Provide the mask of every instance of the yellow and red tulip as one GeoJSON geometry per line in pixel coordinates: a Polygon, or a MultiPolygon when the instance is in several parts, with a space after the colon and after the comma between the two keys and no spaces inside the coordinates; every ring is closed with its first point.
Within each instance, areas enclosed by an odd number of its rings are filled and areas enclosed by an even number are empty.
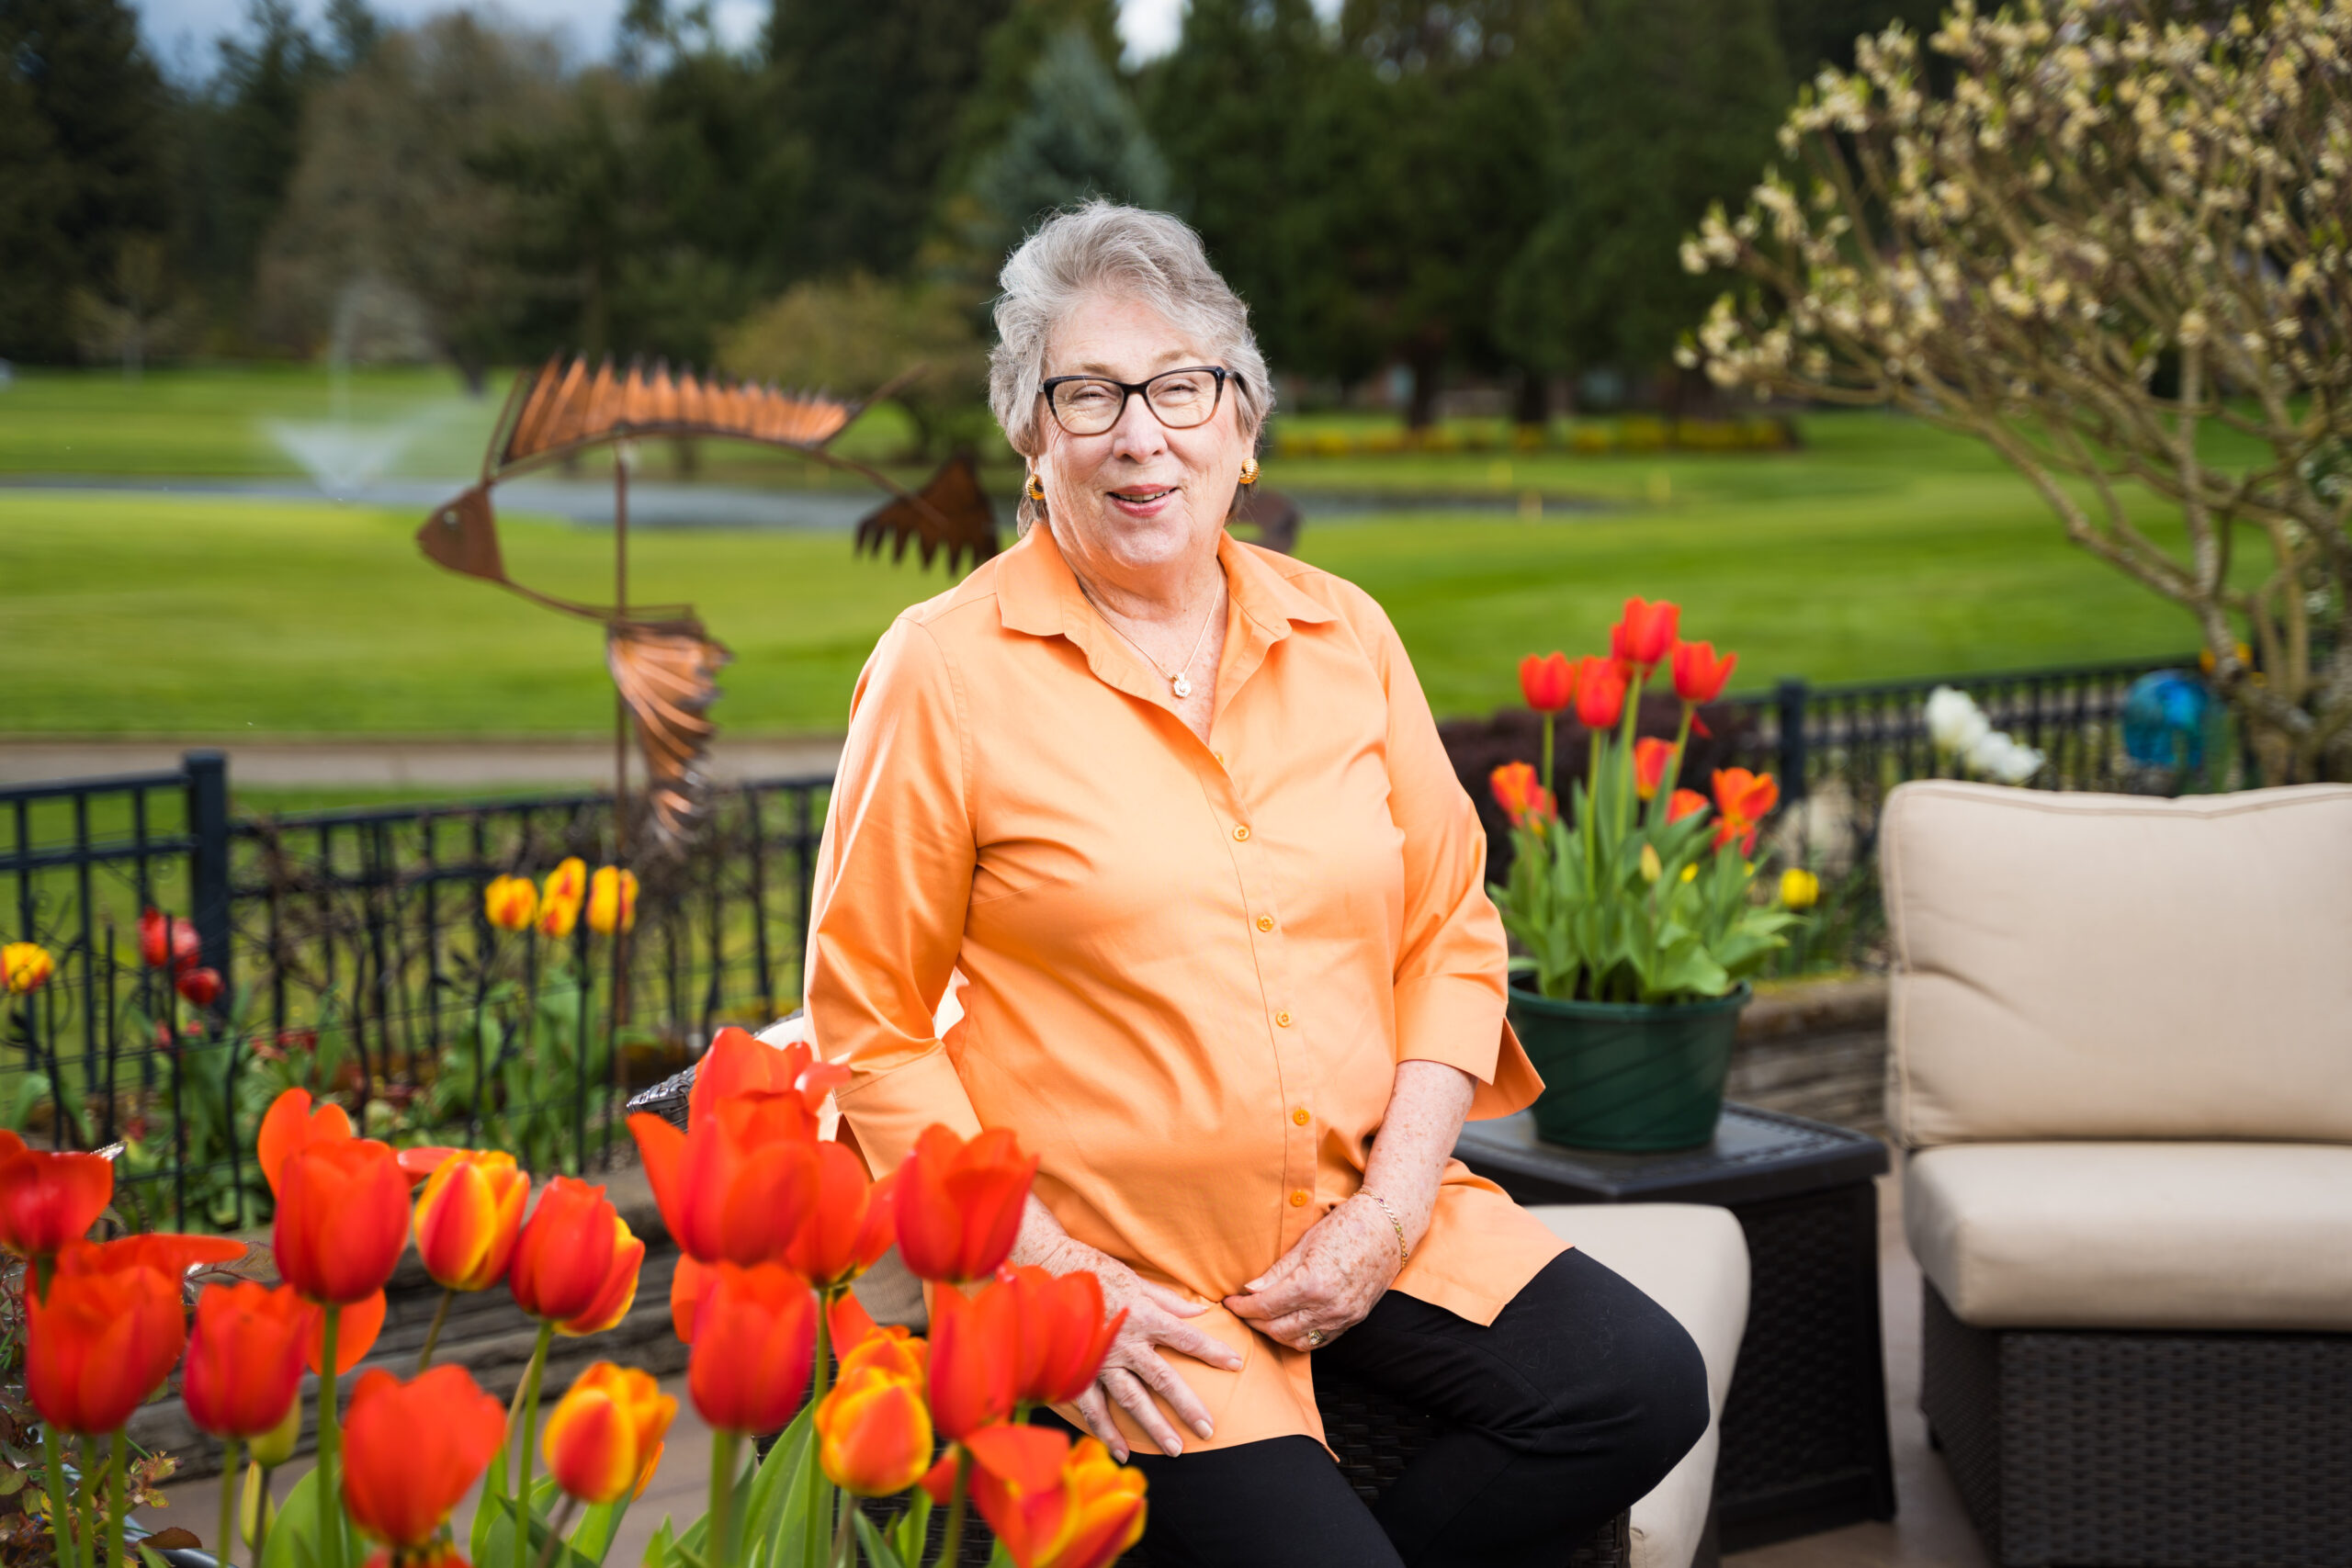
{"type": "Polygon", "coordinates": [[[1001,1129],[983,1131],[967,1143],[944,1125],[927,1127],[896,1175],[897,1235],[903,1261],[917,1277],[936,1281],[963,1282],[989,1278],[1006,1258],[1018,1233],[1038,1160],[1023,1155],[1013,1133],[1001,1129]]]}
{"type": "Polygon", "coordinates": [[[45,948],[33,942],[17,942],[0,946],[0,983],[10,995],[26,994],[46,984],[54,973],[54,961],[45,948]]]}
{"type": "Polygon", "coordinates": [[[697,1311],[688,1379],[689,1393],[698,1413],[711,1427],[739,1433],[778,1431],[791,1420],[808,1386],[814,1353],[817,1299],[806,1281],[784,1265],[772,1263],[749,1268],[719,1263],[697,1311]]]}
{"type": "Polygon", "coordinates": [[[576,925],[586,892],[586,872],[583,861],[571,856],[560,863],[545,881],[540,896],[537,927],[541,934],[559,939],[569,937],[576,925]]]}
{"type": "Polygon", "coordinates": [[[371,1371],[358,1379],[344,1425],[341,1488],[345,1506],[357,1528],[402,1554],[430,1543],[497,1451],[506,1433],[504,1408],[497,1399],[482,1392],[464,1367],[444,1363],[403,1382],[383,1370],[371,1371]]]}
{"type": "Polygon", "coordinates": [[[1141,1538],[1146,1517],[1145,1480],[1140,1472],[1116,1464],[1098,1441],[1085,1437],[1073,1445],[1063,1434],[1042,1428],[1007,1426],[975,1433],[967,1445],[973,1460],[972,1499],[1018,1568],[1104,1568],[1141,1538]]]}
{"type": "Polygon", "coordinates": [[[1553,793],[1541,786],[1535,767],[1521,761],[1499,765],[1490,773],[1489,784],[1493,796],[1513,826],[1541,829],[1555,818],[1555,806],[1553,793]]]}
{"type": "Polygon", "coordinates": [[[607,935],[634,929],[639,880],[633,871],[609,865],[598,868],[591,880],[586,913],[592,930],[599,934],[607,935]]]}
{"type": "Polygon", "coordinates": [[[279,1427],[297,1402],[305,1364],[305,1346],[318,1310],[286,1285],[272,1290],[252,1281],[209,1286],[198,1299],[182,1375],[182,1395],[190,1421],[199,1429],[218,1437],[243,1439],[265,1436],[279,1427]]]}
{"type": "Polygon", "coordinates": [[[499,1151],[458,1150],[442,1159],[426,1180],[413,1210],[413,1232],[420,1257],[430,1277],[446,1289],[471,1292],[493,1286],[505,1277],[520,1229],[531,1182],[511,1155],[499,1151]]]}
{"type": "Polygon", "coordinates": [[[528,1220],[522,1225],[511,1259],[507,1283],[518,1305],[530,1316],[558,1324],[581,1318],[608,1294],[626,1227],[602,1188],[568,1177],[555,1177],[547,1185],[528,1220]]]}
{"type": "Polygon", "coordinates": [[[608,1504],[640,1492],[652,1474],[678,1405],[675,1398],[662,1393],[654,1379],[644,1371],[598,1360],[582,1372],[546,1420],[540,1447],[550,1473],[563,1492],[587,1506],[608,1504]]]}
{"type": "Polygon", "coordinates": [[[920,1374],[910,1376],[870,1358],[862,1363],[844,1363],[840,1379],[819,1405],[813,1417],[823,1472],[846,1492],[864,1496],[884,1496],[902,1492],[916,1483],[932,1464],[933,1431],[920,1374]]]}
{"type": "Polygon", "coordinates": [[[521,931],[530,928],[538,911],[538,892],[535,884],[526,876],[502,875],[491,880],[484,888],[484,909],[486,917],[492,926],[509,931],[521,931]]]}
{"type": "Polygon", "coordinates": [[[633,1305],[646,1248],[643,1241],[636,1235],[616,1213],[613,1252],[605,1280],[589,1305],[567,1318],[555,1321],[556,1333],[568,1337],[579,1337],[603,1332],[618,1325],[633,1305]]]}

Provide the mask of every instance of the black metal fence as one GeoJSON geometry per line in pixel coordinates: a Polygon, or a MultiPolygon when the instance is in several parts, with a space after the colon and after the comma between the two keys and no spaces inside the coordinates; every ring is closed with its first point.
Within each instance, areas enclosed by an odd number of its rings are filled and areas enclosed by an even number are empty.
{"type": "Polygon", "coordinates": [[[591,871],[611,857],[615,827],[609,795],[588,794],[232,818],[225,764],[217,754],[191,753],[180,772],[0,789],[14,840],[0,863],[13,939],[40,942],[56,965],[48,984],[0,999],[0,1121],[37,1140],[92,1147],[118,1145],[118,1203],[131,1223],[234,1229],[267,1213],[266,1190],[248,1154],[262,1111],[290,1085],[340,1100],[373,1134],[400,1141],[498,1145],[539,1172],[598,1167],[624,1136],[616,1114],[627,1093],[689,1062],[722,1024],[765,1025],[797,996],[813,855],[830,780],[775,780],[713,791],[699,838],[684,852],[632,857],[642,882],[632,931],[599,933],[583,912],[559,934],[493,926],[482,896],[494,876],[544,877],[571,857],[591,871]],[[202,964],[224,978],[219,998],[198,1006],[140,954],[135,924],[147,908],[195,924],[202,964]]]}
{"type": "MultiPolygon", "coordinates": [[[[266,1215],[266,1191],[248,1153],[263,1109],[288,1085],[338,1099],[375,1134],[403,1142],[495,1143],[539,1171],[594,1168],[625,1139],[616,1114],[626,1094],[692,1060],[721,1024],[765,1025],[797,998],[815,850],[830,780],[778,780],[714,791],[695,844],[677,853],[635,857],[642,886],[635,930],[616,937],[581,919],[559,935],[502,930],[490,921],[483,889],[503,874],[541,878],[572,856],[593,869],[613,854],[612,800],[600,794],[234,818],[224,760],[198,751],[177,772],[0,788],[0,939],[40,942],[56,964],[47,984],[0,998],[0,1124],[63,1146],[117,1145],[119,1204],[131,1224],[233,1229],[266,1215]],[[142,962],[135,922],[147,908],[193,921],[202,964],[225,977],[220,998],[201,1007],[176,993],[171,973],[142,962]]],[[[1714,755],[1778,773],[1784,803],[1770,842],[1776,859],[1821,871],[1825,903],[1793,964],[1851,963],[1873,940],[1875,826],[1886,793],[1904,780],[1955,770],[1929,736],[1925,707],[1938,684],[1967,691],[1993,725],[2047,755],[2030,785],[2060,789],[2226,788],[2233,753],[2216,745],[2199,774],[2154,776],[2124,755],[2120,722],[2128,688],[2163,662],[2143,662],[1832,688],[1786,682],[1772,693],[1727,701],[1714,755]]]]}

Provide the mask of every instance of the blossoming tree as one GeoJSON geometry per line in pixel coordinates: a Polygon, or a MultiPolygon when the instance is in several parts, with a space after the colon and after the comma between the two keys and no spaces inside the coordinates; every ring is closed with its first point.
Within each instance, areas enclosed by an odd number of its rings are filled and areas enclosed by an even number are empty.
{"type": "Polygon", "coordinates": [[[1892,405],[1984,441],[2027,478],[2080,546],[2189,611],[2268,781],[2352,776],[2352,642],[2343,636],[2352,579],[2352,2],[2285,0],[2260,9],[2184,6],[2155,0],[2033,0],[1989,17],[1961,0],[1928,45],[1952,62],[1953,91],[1931,94],[1918,40],[1898,28],[1860,42],[1854,73],[1825,70],[1791,113],[1780,137],[1797,171],[1769,173],[1737,217],[1714,210],[1682,251],[1686,268],[1741,274],[1680,355],[1719,383],[1836,402],[1892,405]],[[2177,507],[2183,534],[2175,541],[2135,491],[2177,507]]]}

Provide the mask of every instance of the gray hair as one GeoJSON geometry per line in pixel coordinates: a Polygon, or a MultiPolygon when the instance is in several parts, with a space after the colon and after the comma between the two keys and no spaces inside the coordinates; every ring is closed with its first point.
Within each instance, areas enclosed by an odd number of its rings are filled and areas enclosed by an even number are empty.
{"type": "MultiPolygon", "coordinates": [[[[993,309],[999,341],[990,355],[989,404],[1014,451],[1028,458],[1041,452],[1039,392],[1050,333],[1075,302],[1086,295],[1108,293],[1137,299],[1202,344],[1212,357],[1235,374],[1230,390],[1241,433],[1253,446],[1275,401],[1265,362],[1248,323],[1248,308],[1211,265],[1197,233],[1176,217],[1096,199],[1050,217],[1009,256],[1000,275],[1001,294],[993,309]]],[[[1023,494],[1019,522],[1024,529],[1043,510],[1023,494]]]]}

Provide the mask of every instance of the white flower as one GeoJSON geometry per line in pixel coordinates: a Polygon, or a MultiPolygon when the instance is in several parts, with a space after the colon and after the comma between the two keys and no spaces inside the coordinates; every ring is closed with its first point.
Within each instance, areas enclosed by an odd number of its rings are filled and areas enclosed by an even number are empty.
{"type": "Polygon", "coordinates": [[[2046,761],[2045,753],[2018,742],[2004,731],[1989,731],[1967,752],[1967,761],[1972,770],[1993,782],[2012,785],[2022,784],[2040,772],[2046,761]]]}
{"type": "Polygon", "coordinates": [[[1990,723],[1973,698],[1955,687],[1939,686],[1929,694],[1924,708],[1924,719],[1933,746],[1939,754],[1968,755],[1991,731],[1990,723]]]}

